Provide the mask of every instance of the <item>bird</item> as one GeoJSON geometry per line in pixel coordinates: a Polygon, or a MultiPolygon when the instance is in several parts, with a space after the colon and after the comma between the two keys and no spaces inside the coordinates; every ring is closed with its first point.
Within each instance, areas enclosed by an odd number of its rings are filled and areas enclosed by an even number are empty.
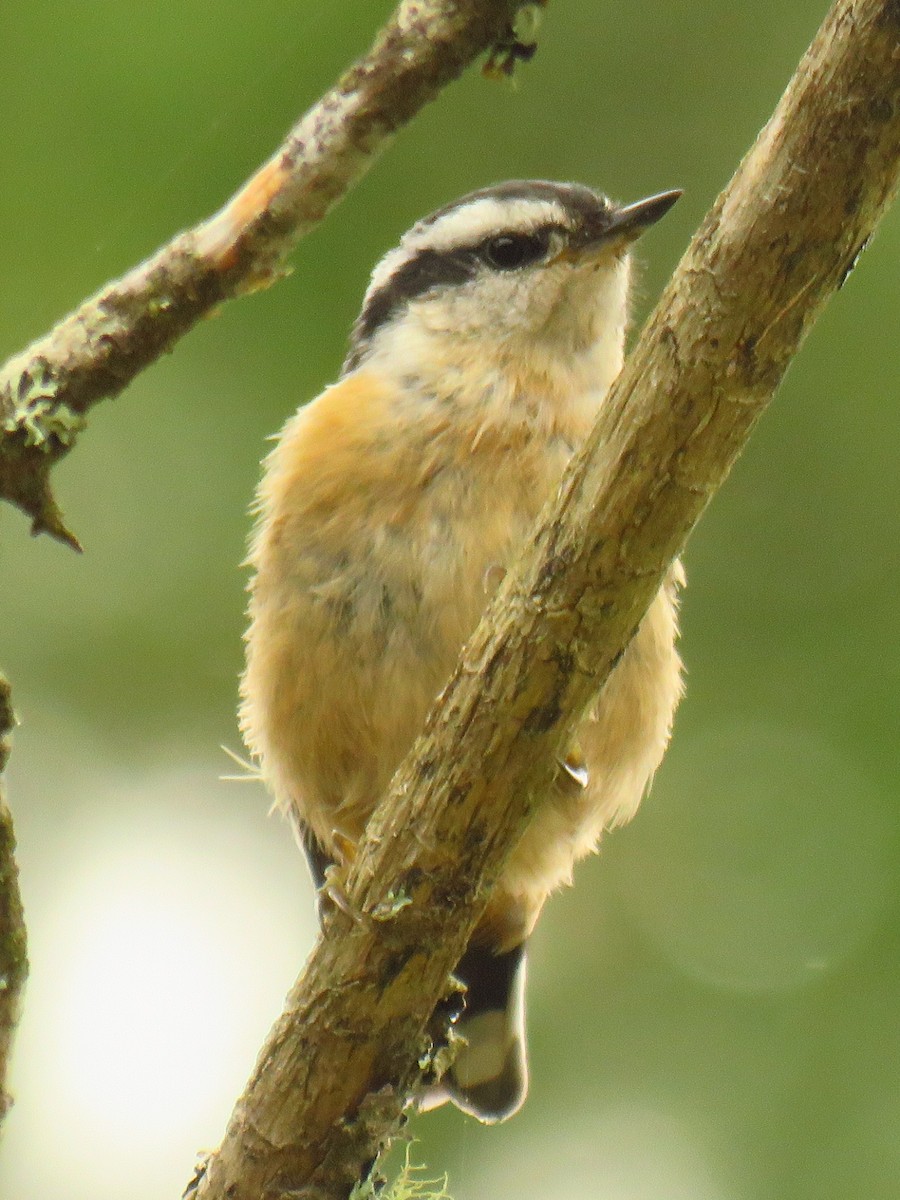
{"type": "MultiPolygon", "coordinates": [[[[567,464],[585,440],[623,361],[629,307],[632,245],[682,194],[674,189],[622,206],[585,184],[517,179],[476,190],[420,219],[375,266],[338,380],[289,418],[264,462],[248,559],[252,571],[239,721],[245,742],[277,805],[292,819],[320,894],[335,866],[346,862],[399,763],[409,751],[500,579],[530,540],[540,509],[556,492],[567,464]]],[[[595,849],[604,831],[633,817],[663,755],[683,685],[676,616],[683,571],[676,559],[629,645],[582,719],[550,789],[508,861],[454,976],[465,992],[454,1058],[419,1106],[449,1102],[486,1123],[504,1120],[520,1108],[529,1089],[524,1010],[526,942],[550,893],[571,880],[574,863],[595,849]]]]}

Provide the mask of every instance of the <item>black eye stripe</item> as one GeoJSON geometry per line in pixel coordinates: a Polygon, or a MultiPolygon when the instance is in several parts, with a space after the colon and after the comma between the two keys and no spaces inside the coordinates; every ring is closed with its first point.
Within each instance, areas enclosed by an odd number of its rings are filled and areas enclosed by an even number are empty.
{"type": "Polygon", "coordinates": [[[545,255],[554,231],[566,234],[562,226],[549,224],[525,233],[512,230],[498,232],[469,245],[445,250],[426,248],[420,249],[400,265],[383,285],[370,294],[351,333],[349,352],[343,367],[343,373],[353,370],[361,362],[376,331],[397,316],[410,302],[434,289],[466,283],[487,270],[498,272],[511,271],[537,262],[545,255]],[[492,257],[488,247],[496,248],[500,241],[514,245],[508,258],[501,262],[497,256],[492,257]]]}
{"type": "Polygon", "coordinates": [[[477,256],[471,247],[452,251],[421,250],[401,265],[384,284],[369,296],[355,325],[351,337],[351,352],[344,369],[352,369],[360,357],[362,348],[378,328],[385,324],[412,300],[438,287],[461,284],[477,275],[480,265],[477,256]]]}
{"type": "Polygon", "coordinates": [[[527,234],[512,232],[497,234],[471,246],[442,251],[423,248],[401,265],[387,281],[369,297],[357,322],[354,340],[365,339],[410,301],[437,287],[460,284],[474,278],[485,263],[495,268],[510,269],[541,258],[549,245],[552,228],[548,226],[527,234]],[[496,247],[501,241],[514,246],[513,256],[519,260],[506,266],[491,260],[489,247],[496,247]]]}
{"type": "Polygon", "coordinates": [[[500,234],[486,239],[478,248],[479,257],[491,267],[503,271],[513,270],[537,263],[545,256],[550,242],[551,229],[547,227],[530,233],[510,232],[500,234]]]}

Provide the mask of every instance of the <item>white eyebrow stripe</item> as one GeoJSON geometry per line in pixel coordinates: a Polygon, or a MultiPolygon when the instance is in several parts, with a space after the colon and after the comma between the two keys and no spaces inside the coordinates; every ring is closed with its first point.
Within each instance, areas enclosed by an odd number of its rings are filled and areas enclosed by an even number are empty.
{"type": "Polygon", "coordinates": [[[370,282],[365,294],[363,308],[371,296],[382,289],[397,272],[405,262],[415,255],[401,245],[388,252],[377,264],[372,272],[370,282]]]}
{"type": "Polygon", "coordinates": [[[493,197],[482,197],[451,210],[429,223],[419,223],[405,236],[402,243],[416,249],[427,247],[440,251],[476,242],[487,236],[513,230],[525,232],[549,224],[568,225],[570,220],[563,206],[550,201],[526,198],[499,200],[493,197]]]}
{"type": "Polygon", "coordinates": [[[491,235],[512,231],[528,232],[549,224],[567,226],[571,224],[571,218],[562,205],[550,201],[525,198],[499,200],[492,197],[481,197],[459,206],[433,220],[426,220],[414,226],[403,238],[399,246],[384,256],[374,269],[367,295],[371,295],[385,285],[404,264],[426,249],[439,253],[465,246],[474,245],[491,235]]]}

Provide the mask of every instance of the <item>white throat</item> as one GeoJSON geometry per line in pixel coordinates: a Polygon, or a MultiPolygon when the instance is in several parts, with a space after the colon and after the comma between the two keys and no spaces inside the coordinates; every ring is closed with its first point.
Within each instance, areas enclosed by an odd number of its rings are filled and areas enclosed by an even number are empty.
{"type": "Polygon", "coordinates": [[[497,321],[485,321],[479,298],[463,289],[443,299],[428,297],[412,303],[399,318],[376,331],[363,364],[403,386],[413,379],[432,394],[453,396],[457,403],[476,405],[480,394],[500,391],[508,400],[527,393],[545,394],[555,406],[596,409],[622,367],[627,319],[629,272],[627,259],[601,273],[587,269],[570,280],[558,304],[549,308],[543,325],[535,331],[511,309],[494,308],[499,314],[497,321]]]}

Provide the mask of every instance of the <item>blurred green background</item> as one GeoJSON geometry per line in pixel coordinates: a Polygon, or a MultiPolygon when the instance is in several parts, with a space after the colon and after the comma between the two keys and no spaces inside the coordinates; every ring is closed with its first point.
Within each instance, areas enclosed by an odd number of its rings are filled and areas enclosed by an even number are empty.
{"type": "MultiPolygon", "coordinates": [[[[19,513],[0,511],[1,658],[21,717],[10,775],[34,966],[13,1071],[17,1096],[0,1159],[0,1195],[9,1200],[107,1200],[180,1195],[196,1151],[215,1144],[264,1034],[314,937],[311,887],[289,836],[257,785],[219,780],[233,769],[218,745],[240,748],[233,715],[241,653],[246,515],[266,437],[337,373],[370,267],[417,216],[471,188],[515,175],[580,179],[627,200],[680,185],[685,199],[645,241],[636,320],[645,315],[703,213],[766,118],[825,12],[825,0],[554,2],[544,20],[539,53],[513,89],[470,74],[422,114],[332,217],[296,251],[294,275],[269,291],[227,306],[92,418],[89,431],[56,476],[59,497],[87,552],[80,557],[46,539],[32,541],[19,513]]],[[[534,940],[529,984],[533,1087],[526,1109],[506,1126],[487,1130],[450,1109],[415,1120],[416,1156],[449,1175],[455,1200],[841,1200],[900,1196],[900,1053],[897,595],[900,591],[900,340],[898,333],[900,214],[894,212],[804,347],[769,415],[688,547],[682,639],[690,686],[667,761],[634,825],[613,835],[549,908],[534,940]]],[[[16,351],[89,293],[216,206],[272,150],[291,121],[367,43],[390,4],[315,0],[13,0],[0,8],[2,155],[0,166],[0,354],[16,351]]]]}

